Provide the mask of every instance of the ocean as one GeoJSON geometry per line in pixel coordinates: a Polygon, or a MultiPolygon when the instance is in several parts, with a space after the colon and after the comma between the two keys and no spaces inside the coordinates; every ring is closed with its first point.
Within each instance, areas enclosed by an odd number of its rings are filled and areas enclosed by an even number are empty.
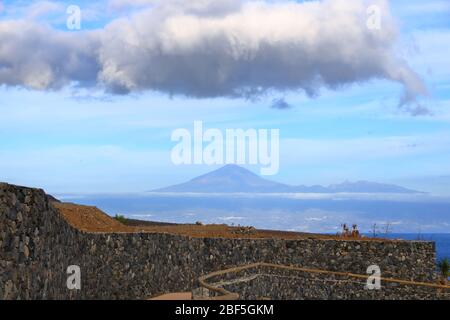
{"type": "Polygon", "coordinates": [[[294,194],[286,195],[274,194],[169,194],[142,193],[138,194],[78,195],[58,195],[61,200],[75,203],[96,206],[112,216],[120,214],[130,218],[153,221],[184,223],[194,223],[198,221],[209,224],[221,224],[251,226],[262,229],[325,233],[338,233],[343,223],[350,225],[357,224],[361,233],[371,233],[374,228],[379,236],[411,240],[429,240],[436,241],[438,259],[450,256],[450,199],[442,199],[426,198],[422,199],[412,198],[379,197],[373,198],[359,195],[354,197],[346,195],[294,194]]]}

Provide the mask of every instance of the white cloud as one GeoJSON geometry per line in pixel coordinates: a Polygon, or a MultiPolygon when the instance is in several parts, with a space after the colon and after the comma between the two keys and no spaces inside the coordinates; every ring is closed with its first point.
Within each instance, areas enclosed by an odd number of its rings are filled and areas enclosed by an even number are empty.
{"type": "Polygon", "coordinates": [[[61,3],[49,1],[39,1],[34,3],[27,7],[26,8],[26,13],[29,19],[30,18],[36,18],[47,15],[47,14],[57,12],[63,12],[65,8],[65,6],[61,3]]]}
{"type": "Polygon", "coordinates": [[[239,9],[243,3],[256,0],[108,0],[108,7],[117,10],[123,10],[129,8],[136,8],[151,7],[166,12],[175,12],[201,14],[205,14],[209,15],[214,14],[225,14],[239,9]]]}
{"type": "Polygon", "coordinates": [[[109,0],[108,2],[108,6],[115,9],[122,9],[126,7],[130,7],[143,6],[153,4],[156,2],[153,0],[109,0]]]}
{"type": "Polygon", "coordinates": [[[13,20],[15,21],[0,21],[0,84],[8,86],[21,86],[41,90],[58,89],[74,81],[86,86],[96,79],[98,69],[98,65],[93,54],[97,47],[93,38],[88,35],[84,37],[79,37],[74,34],[65,34],[37,24],[32,22],[13,20]]]}
{"type": "Polygon", "coordinates": [[[319,94],[322,88],[339,89],[346,86],[375,79],[385,79],[403,84],[404,90],[402,103],[410,103],[419,95],[426,95],[426,88],[416,73],[395,53],[396,33],[386,0],[330,0],[299,3],[294,2],[226,1],[188,1],[184,0],[158,1],[116,1],[112,5],[149,5],[128,18],[117,19],[101,30],[74,33],[52,30],[28,21],[0,21],[0,84],[44,90],[61,88],[71,83],[86,87],[96,86],[118,94],[151,90],[169,94],[196,97],[255,97],[270,91],[300,91],[312,96],[319,94]],[[366,25],[368,4],[378,4],[382,10],[382,30],[370,30],[366,25]]]}

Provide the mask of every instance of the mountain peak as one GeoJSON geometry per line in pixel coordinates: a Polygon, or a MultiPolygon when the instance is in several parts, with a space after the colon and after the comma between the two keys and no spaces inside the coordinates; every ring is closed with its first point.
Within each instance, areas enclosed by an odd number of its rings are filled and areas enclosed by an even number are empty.
{"type": "Polygon", "coordinates": [[[248,193],[253,192],[276,192],[281,189],[286,190],[290,187],[289,186],[268,180],[261,177],[249,170],[240,166],[233,164],[228,164],[218,169],[213,171],[192,179],[188,182],[173,186],[157,190],[159,192],[187,192],[210,193],[224,193],[243,192],[248,193]]]}
{"type": "Polygon", "coordinates": [[[199,179],[209,178],[209,179],[214,177],[225,178],[225,177],[230,178],[249,177],[261,179],[260,177],[251,171],[240,166],[233,164],[228,164],[218,169],[198,177],[191,180],[192,181],[199,179]]]}
{"type": "Polygon", "coordinates": [[[226,165],[214,171],[210,172],[211,173],[239,173],[256,175],[256,174],[249,170],[245,168],[235,164],[226,164],[226,165]]]}
{"type": "Polygon", "coordinates": [[[355,182],[345,181],[344,183],[332,185],[326,187],[318,185],[314,186],[292,186],[265,179],[247,169],[235,164],[227,164],[221,168],[197,177],[185,183],[154,190],[156,192],[201,193],[346,193],[419,193],[418,191],[412,190],[395,185],[378,183],[366,181],[359,181],[355,182]]]}

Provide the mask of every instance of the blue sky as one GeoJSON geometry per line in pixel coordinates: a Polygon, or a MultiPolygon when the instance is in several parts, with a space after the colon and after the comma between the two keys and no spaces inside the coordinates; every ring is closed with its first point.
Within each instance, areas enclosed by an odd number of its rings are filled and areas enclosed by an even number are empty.
{"type": "MultiPolygon", "coordinates": [[[[366,180],[393,183],[439,194],[450,194],[450,39],[450,5],[448,1],[399,1],[391,1],[392,12],[399,34],[395,50],[421,78],[428,89],[428,96],[420,98],[420,104],[426,107],[427,113],[415,116],[398,106],[403,85],[386,79],[372,79],[343,85],[334,90],[326,86],[320,87],[312,98],[300,90],[270,90],[263,94],[253,98],[223,96],[191,97],[181,94],[170,95],[164,90],[141,90],[124,95],[114,94],[97,87],[66,85],[55,88],[32,88],[28,85],[0,85],[0,181],[44,188],[53,193],[131,192],[149,190],[183,181],[216,168],[202,165],[194,166],[176,166],[171,163],[170,152],[174,144],[170,139],[171,132],[179,127],[191,129],[195,120],[202,120],[206,127],[223,129],[230,128],[280,128],[280,174],[269,178],[291,184],[330,184],[350,180],[366,180]],[[284,110],[271,108],[274,99],[283,99],[292,107],[284,110]]],[[[63,33],[90,32],[101,30],[114,20],[143,10],[141,6],[133,6],[105,1],[92,4],[88,1],[53,2],[31,1],[0,1],[0,21],[29,20],[63,33]],[[65,31],[66,8],[69,3],[79,5],[85,13],[80,31],[65,31]]],[[[0,68],[3,62],[0,53],[0,68]]]]}

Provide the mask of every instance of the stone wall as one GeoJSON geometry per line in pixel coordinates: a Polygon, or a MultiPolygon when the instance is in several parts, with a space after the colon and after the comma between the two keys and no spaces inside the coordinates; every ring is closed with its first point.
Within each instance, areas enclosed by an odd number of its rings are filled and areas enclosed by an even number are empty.
{"type": "MultiPolygon", "coordinates": [[[[421,283],[381,278],[379,289],[367,290],[368,275],[355,275],[317,270],[304,270],[292,267],[261,265],[256,266],[246,266],[222,271],[223,273],[209,277],[205,283],[210,287],[226,289],[228,295],[237,293],[240,300],[258,300],[262,299],[281,300],[312,300],[316,299],[331,300],[450,300],[450,286],[426,283],[421,283]]],[[[209,299],[223,296],[224,293],[207,290],[194,290],[194,298],[199,299],[209,299]]]]}
{"type": "Polygon", "coordinates": [[[42,190],[0,184],[0,299],[142,299],[156,294],[174,291],[188,291],[198,286],[197,281],[199,276],[214,271],[248,263],[262,262],[365,274],[367,267],[373,264],[379,265],[385,277],[429,281],[435,278],[435,247],[433,242],[349,241],[306,239],[300,240],[254,239],[193,238],[170,234],[145,233],[121,234],[84,233],[71,227],[51,204],[42,190]],[[77,291],[68,290],[66,284],[67,277],[66,270],[69,265],[80,265],[82,276],[82,289],[77,291]]]}

